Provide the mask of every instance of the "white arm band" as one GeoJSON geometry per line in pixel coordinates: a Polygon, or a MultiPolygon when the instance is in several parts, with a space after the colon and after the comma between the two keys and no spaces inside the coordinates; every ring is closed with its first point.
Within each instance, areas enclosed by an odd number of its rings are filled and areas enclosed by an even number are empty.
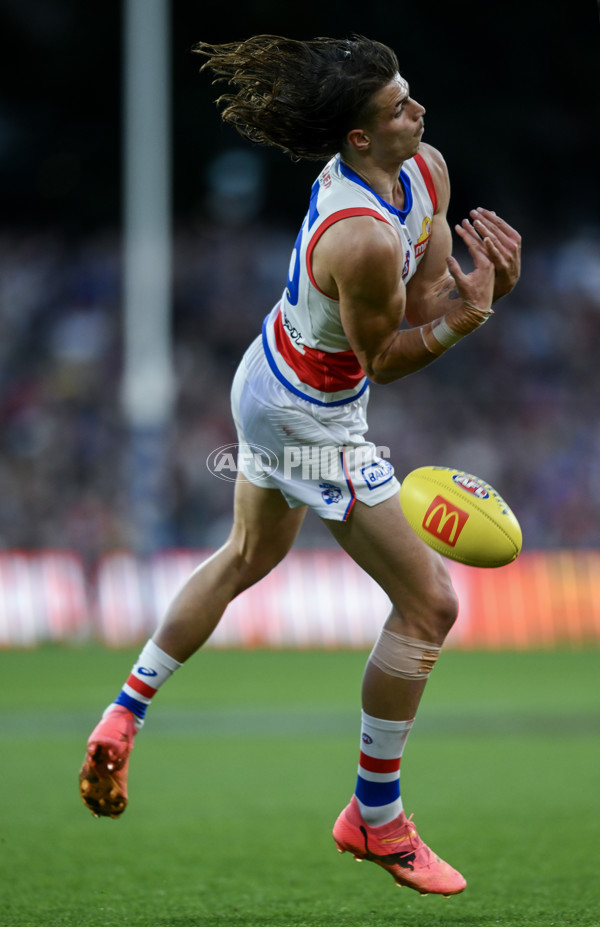
{"type": "MultiPolygon", "coordinates": [[[[447,349],[455,344],[470,332],[460,333],[456,331],[446,322],[446,318],[442,317],[433,324],[431,329],[431,333],[441,346],[447,349]]],[[[465,305],[474,310],[480,315],[480,320],[476,321],[474,326],[471,331],[485,323],[494,312],[492,309],[484,310],[464,300],[465,305]]]]}

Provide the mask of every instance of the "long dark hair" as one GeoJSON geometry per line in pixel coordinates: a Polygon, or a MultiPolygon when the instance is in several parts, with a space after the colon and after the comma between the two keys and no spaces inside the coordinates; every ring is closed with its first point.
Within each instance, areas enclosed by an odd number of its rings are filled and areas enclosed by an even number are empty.
{"type": "Polygon", "coordinates": [[[235,91],[218,97],[222,119],[231,124],[244,136],[254,142],[279,147],[296,159],[327,160],[342,148],[347,132],[356,127],[356,119],[367,121],[372,114],[372,96],[392,79],[399,69],[395,53],[385,45],[358,35],[346,40],[320,37],[308,42],[271,35],[257,35],[244,41],[215,45],[199,42],[193,50],[207,58],[200,70],[211,69],[216,76],[213,82],[226,81],[235,91]]]}

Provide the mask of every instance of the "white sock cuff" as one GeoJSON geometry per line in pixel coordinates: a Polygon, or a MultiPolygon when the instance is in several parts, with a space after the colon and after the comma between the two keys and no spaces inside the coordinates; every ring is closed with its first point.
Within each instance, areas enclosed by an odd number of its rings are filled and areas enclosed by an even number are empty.
{"type": "Polygon", "coordinates": [[[171,673],[178,669],[182,664],[176,660],[156,645],[151,638],[147,642],[140,655],[139,663],[143,663],[145,659],[149,659],[152,663],[156,662],[166,670],[171,673]]]}
{"type": "Polygon", "coordinates": [[[401,757],[414,720],[415,719],[397,721],[372,717],[363,711],[362,715],[361,736],[361,751],[367,755],[381,759],[389,759],[401,757]]]}
{"type": "Polygon", "coordinates": [[[411,730],[414,719],[404,720],[397,721],[373,717],[362,710],[361,715],[362,724],[371,728],[385,732],[402,732],[411,730]]]}

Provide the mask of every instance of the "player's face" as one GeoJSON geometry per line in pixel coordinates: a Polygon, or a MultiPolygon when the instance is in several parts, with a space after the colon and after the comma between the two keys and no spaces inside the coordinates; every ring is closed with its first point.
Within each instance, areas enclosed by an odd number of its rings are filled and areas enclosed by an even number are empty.
{"type": "Polygon", "coordinates": [[[408,84],[398,73],[392,80],[374,95],[375,115],[366,130],[371,142],[371,149],[373,156],[382,161],[401,161],[414,156],[417,152],[424,128],[424,120],[425,108],[411,97],[408,84]]]}

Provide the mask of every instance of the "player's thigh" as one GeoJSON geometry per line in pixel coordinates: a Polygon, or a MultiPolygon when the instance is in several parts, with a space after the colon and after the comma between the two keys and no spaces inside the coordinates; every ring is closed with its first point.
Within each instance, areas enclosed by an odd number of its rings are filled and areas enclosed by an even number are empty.
{"type": "Polygon", "coordinates": [[[240,473],[236,481],[234,501],[234,520],[230,540],[249,563],[261,563],[267,571],[277,564],[291,548],[303,522],[306,512],[306,505],[291,509],[279,490],[259,486],[249,481],[240,473]]]}
{"type": "Polygon", "coordinates": [[[398,497],[394,496],[386,501],[371,507],[357,501],[347,522],[323,521],[344,550],[380,585],[390,598],[395,609],[403,616],[418,621],[432,613],[437,613],[442,624],[452,624],[456,615],[456,600],[449,575],[442,557],[417,537],[408,524],[402,512],[398,497]]]}

